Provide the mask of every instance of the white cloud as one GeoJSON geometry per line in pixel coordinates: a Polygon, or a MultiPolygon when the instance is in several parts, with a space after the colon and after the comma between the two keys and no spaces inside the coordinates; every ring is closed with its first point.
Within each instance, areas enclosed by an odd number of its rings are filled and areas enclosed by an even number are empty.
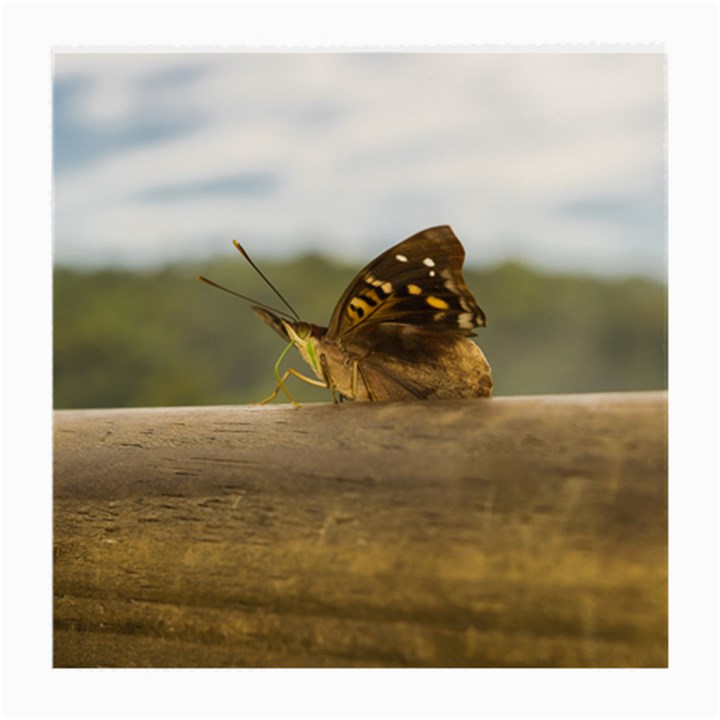
{"type": "Polygon", "coordinates": [[[476,262],[520,252],[528,259],[561,267],[607,271],[628,269],[660,275],[663,268],[662,205],[664,61],[660,55],[521,55],[446,54],[380,55],[211,55],[65,55],[56,57],[57,79],[81,75],[93,80],[74,104],[68,121],[110,138],[105,153],[56,175],[56,253],[58,260],[143,262],[169,260],[225,249],[231,237],[246,236],[262,242],[262,252],[300,252],[312,236],[318,245],[361,260],[427,225],[447,222],[453,225],[476,262]],[[261,172],[277,180],[268,194],[199,196],[149,203],[151,190],[247,174],[261,172]],[[113,149],[111,130],[165,118],[195,118],[186,133],[113,149]],[[623,225],[619,218],[565,212],[569,203],[615,197],[645,209],[649,222],[623,225]]]}

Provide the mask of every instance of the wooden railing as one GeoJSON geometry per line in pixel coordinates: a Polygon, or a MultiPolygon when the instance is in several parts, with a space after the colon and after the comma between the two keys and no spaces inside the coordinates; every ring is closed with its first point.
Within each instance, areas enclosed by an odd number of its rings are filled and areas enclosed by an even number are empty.
{"type": "Polygon", "coordinates": [[[667,393],[655,392],[426,402],[255,407],[210,407],[55,412],[54,659],[55,667],[390,666],[665,667],[667,656],[667,393]]]}

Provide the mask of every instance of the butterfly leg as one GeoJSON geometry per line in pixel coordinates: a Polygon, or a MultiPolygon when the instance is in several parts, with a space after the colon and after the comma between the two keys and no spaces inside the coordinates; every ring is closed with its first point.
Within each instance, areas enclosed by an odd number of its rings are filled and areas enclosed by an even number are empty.
{"type": "Polygon", "coordinates": [[[260,405],[269,403],[276,398],[281,388],[283,390],[291,403],[296,407],[300,405],[293,399],[286,386],[285,382],[291,374],[309,384],[320,387],[327,387],[327,384],[321,381],[306,377],[293,368],[289,368],[281,378],[280,373],[280,365],[286,354],[294,344],[292,341],[283,351],[274,366],[274,372],[278,383],[272,394],[258,403],[260,405]]]}
{"type": "Polygon", "coordinates": [[[320,356],[320,364],[326,381],[326,385],[331,391],[334,405],[338,403],[338,395],[340,396],[340,400],[342,400],[342,394],[339,393],[331,377],[327,360],[326,355],[321,353],[320,356]]]}
{"type": "Polygon", "coordinates": [[[362,367],[359,361],[355,360],[353,363],[353,373],[352,384],[354,397],[357,397],[357,381],[358,373],[364,385],[369,399],[371,401],[376,401],[376,398],[373,394],[362,367]]]}
{"type": "Polygon", "coordinates": [[[305,382],[311,385],[324,388],[328,387],[326,383],[303,375],[293,368],[289,368],[282,376],[278,378],[278,384],[273,392],[266,398],[255,404],[260,405],[264,405],[274,400],[282,388],[288,399],[294,406],[299,407],[299,403],[296,402],[288,390],[285,384],[286,380],[292,375],[305,382]]]}

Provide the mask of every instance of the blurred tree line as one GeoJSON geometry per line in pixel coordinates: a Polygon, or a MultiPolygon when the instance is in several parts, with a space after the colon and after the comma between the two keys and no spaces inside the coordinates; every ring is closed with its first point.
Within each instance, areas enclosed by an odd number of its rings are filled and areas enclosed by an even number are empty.
{"type": "MultiPolygon", "coordinates": [[[[71,408],[253,403],[267,396],[276,386],[272,368],[285,343],[251,311],[247,303],[198,282],[194,277],[199,273],[277,308],[279,301],[240,257],[199,265],[180,265],[147,272],[112,270],[90,272],[58,267],[54,275],[54,399],[56,408],[71,408]]],[[[667,289],[663,284],[640,278],[610,280],[591,277],[541,273],[520,264],[510,263],[488,270],[465,269],[466,282],[488,317],[488,327],[479,329],[477,338],[493,369],[496,395],[643,390],[667,388],[667,289]]],[[[290,262],[261,262],[262,267],[305,320],[326,326],[337,300],[359,268],[337,265],[320,256],[309,255],[290,262]]],[[[290,379],[292,390],[299,401],[330,401],[329,393],[290,379]]],[[[293,350],[284,364],[312,374],[293,350]]]]}

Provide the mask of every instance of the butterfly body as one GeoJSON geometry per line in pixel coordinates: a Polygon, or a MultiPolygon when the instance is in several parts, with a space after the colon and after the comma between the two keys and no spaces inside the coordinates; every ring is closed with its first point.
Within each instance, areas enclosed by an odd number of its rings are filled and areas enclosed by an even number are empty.
{"type": "Polygon", "coordinates": [[[487,397],[491,394],[493,382],[490,367],[481,349],[470,338],[475,327],[485,326],[485,316],[467,287],[462,276],[464,249],[449,226],[438,226],[416,234],[384,252],[359,272],[339,300],[327,328],[281,317],[265,307],[254,307],[255,312],[287,341],[295,345],[318,379],[313,384],[326,386],[346,399],[362,401],[487,397]]]}

